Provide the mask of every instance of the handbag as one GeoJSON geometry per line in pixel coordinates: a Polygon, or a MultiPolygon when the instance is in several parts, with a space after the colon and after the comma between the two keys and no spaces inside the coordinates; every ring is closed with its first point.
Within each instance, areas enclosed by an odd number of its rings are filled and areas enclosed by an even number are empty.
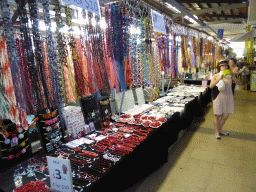
{"type": "Polygon", "coordinates": [[[215,85],[217,86],[219,91],[221,92],[225,90],[225,84],[223,80],[221,80],[215,85]]]}

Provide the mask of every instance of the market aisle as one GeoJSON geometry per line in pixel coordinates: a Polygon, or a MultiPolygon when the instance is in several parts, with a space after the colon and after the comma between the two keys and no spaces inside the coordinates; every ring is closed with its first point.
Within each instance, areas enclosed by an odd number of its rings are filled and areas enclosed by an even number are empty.
{"type": "Polygon", "coordinates": [[[217,140],[214,136],[213,115],[211,104],[209,104],[209,110],[204,119],[201,119],[201,123],[195,123],[180,139],[169,151],[169,161],[142,181],[126,191],[147,192],[151,192],[155,191],[162,192],[221,192],[228,191],[236,192],[246,191],[251,192],[256,191],[256,139],[255,131],[256,117],[256,93],[247,91],[241,91],[235,93],[235,105],[236,113],[230,116],[227,122],[224,126],[224,130],[229,132],[230,136],[225,137],[223,136],[221,140],[217,140]]]}

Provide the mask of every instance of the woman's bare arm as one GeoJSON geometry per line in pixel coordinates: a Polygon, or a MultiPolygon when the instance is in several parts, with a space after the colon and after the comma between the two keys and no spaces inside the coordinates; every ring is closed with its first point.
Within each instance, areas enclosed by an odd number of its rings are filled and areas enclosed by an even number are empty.
{"type": "Polygon", "coordinates": [[[216,74],[212,77],[212,79],[210,85],[210,87],[211,89],[216,86],[217,83],[222,79],[223,79],[223,74],[220,75],[216,74]]]}

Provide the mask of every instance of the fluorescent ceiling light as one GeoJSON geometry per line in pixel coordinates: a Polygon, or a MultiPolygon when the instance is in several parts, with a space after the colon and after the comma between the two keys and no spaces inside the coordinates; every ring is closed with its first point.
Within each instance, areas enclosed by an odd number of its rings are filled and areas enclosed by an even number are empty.
{"type": "Polygon", "coordinates": [[[184,15],[184,18],[194,24],[198,24],[195,20],[186,15],[185,17],[184,15]]]}
{"type": "Polygon", "coordinates": [[[176,13],[180,13],[182,12],[177,9],[177,8],[166,2],[165,1],[165,5],[169,8],[176,13]]]}
{"type": "Polygon", "coordinates": [[[194,17],[194,18],[198,19],[197,15],[193,15],[194,17]]]}

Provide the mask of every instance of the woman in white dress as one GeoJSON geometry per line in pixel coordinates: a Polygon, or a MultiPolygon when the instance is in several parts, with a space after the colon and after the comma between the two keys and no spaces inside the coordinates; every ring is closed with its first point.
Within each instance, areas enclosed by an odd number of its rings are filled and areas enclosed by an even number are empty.
{"type": "Polygon", "coordinates": [[[220,71],[221,72],[214,75],[213,76],[210,85],[211,90],[212,88],[213,108],[213,109],[215,117],[214,123],[216,131],[215,132],[215,136],[217,139],[221,139],[220,135],[229,135],[228,131],[224,133],[222,129],[229,115],[230,114],[234,113],[234,96],[232,92],[232,83],[233,79],[236,83],[240,84],[239,80],[234,76],[236,75],[229,75],[229,76],[222,73],[222,71],[228,69],[229,65],[228,66],[228,61],[224,60],[223,60],[219,62],[220,71]],[[225,86],[224,90],[219,91],[220,88],[216,86],[222,79],[225,86]]]}

